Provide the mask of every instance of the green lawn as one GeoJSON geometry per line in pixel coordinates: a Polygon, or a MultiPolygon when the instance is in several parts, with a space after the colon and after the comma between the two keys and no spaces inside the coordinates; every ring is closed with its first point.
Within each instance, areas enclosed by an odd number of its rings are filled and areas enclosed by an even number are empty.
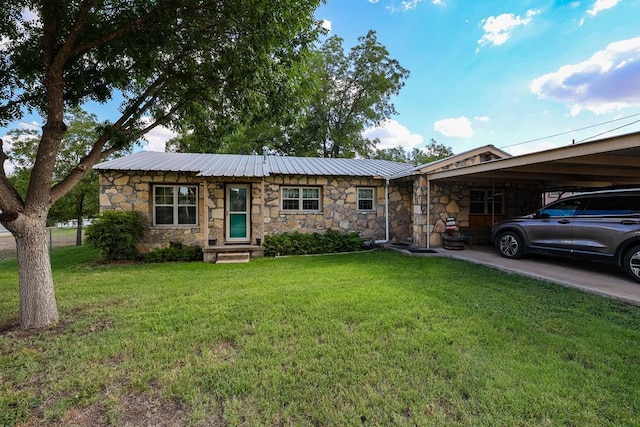
{"type": "Polygon", "coordinates": [[[413,257],[382,251],[346,255],[260,259],[247,264],[169,264],[104,266],[94,263],[95,252],[83,247],[56,248],[52,256],[61,321],[59,327],[35,334],[16,330],[19,307],[15,259],[0,261],[0,425],[290,425],[348,426],[352,425],[573,426],[640,425],[640,309],[570,289],[504,273],[454,259],[413,257]]]}

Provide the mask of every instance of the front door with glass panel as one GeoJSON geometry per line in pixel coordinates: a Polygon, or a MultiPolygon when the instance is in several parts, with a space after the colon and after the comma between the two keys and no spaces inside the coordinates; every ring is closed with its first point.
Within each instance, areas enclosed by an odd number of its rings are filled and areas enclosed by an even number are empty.
{"type": "Polygon", "coordinates": [[[250,241],[250,237],[249,233],[250,227],[250,213],[249,209],[250,205],[250,187],[247,185],[228,185],[226,195],[226,242],[245,243],[250,241]]]}

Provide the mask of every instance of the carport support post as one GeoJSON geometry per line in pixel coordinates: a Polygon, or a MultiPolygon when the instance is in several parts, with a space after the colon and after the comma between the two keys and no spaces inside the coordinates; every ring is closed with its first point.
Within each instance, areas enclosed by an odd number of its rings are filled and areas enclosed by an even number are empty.
{"type": "MultiPolygon", "coordinates": [[[[495,222],[495,179],[496,178],[492,177],[492,197],[491,218],[491,225],[492,227],[495,222]]],[[[503,196],[503,210],[504,208],[504,196],[505,198],[504,193],[503,196]]]]}

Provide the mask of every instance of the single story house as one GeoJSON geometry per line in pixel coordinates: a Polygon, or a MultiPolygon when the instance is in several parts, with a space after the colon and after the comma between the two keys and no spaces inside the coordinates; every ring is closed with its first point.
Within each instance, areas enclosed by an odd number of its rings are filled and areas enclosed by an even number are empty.
{"type": "Polygon", "coordinates": [[[382,243],[405,242],[424,247],[440,246],[446,219],[452,217],[462,226],[467,227],[480,242],[488,243],[489,226],[502,218],[531,212],[542,205],[544,192],[549,190],[640,185],[640,132],[521,156],[512,156],[491,144],[427,164],[418,166],[390,161],[363,159],[306,158],[266,155],[235,155],[140,152],[94,166],[100,173],[101,209],[139,210],[147,219],[151,230],[141,246],[142,251],[168,246],[172,242],[202,246],[207,260],[215,260],[219,253],[237,250],[248,251],[259,257],[264,236],[296,231],[307,233],[325,231],[329,229],[358,232],[362,237],[382,243]]]}

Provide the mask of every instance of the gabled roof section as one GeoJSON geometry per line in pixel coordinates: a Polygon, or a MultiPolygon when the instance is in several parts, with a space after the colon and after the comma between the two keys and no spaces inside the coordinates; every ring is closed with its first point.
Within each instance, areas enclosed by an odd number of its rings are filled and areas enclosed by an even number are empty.
{"type": "Polygon", "coordinates": [[[416,166],[410,171],[395,175],[390,178],[394,179],[414,175],[429,173],[436,171],[455,169],[485,162],[512,157],[510,154],[499,149],[492,145],[488,145],[470,150],[428,163],[416,166]]]}
{"type": "Polygon", "coordinates": [[[385,178],[412,171],[416,166],[410,164],[381,160],[355,159],[314,158],[279,156],[245,155],[170,153],[158,152],[139,152],[128,156],[98,164],[93,168],[100,170],[191,172],[203,177],[262,177],[272,175],[303,175],[326,176],[361,176],[385,178]]]}
{"type": "Polygon", "coordinates": [[[427,173],[439,170],[447,170],[483,163],[494,160],[513,157],[510,154],[503,151],[492,145],[487,145],[470,150],[442,159],[426,164],[417,166],[415,170],[420,173],[427,173]]]}

